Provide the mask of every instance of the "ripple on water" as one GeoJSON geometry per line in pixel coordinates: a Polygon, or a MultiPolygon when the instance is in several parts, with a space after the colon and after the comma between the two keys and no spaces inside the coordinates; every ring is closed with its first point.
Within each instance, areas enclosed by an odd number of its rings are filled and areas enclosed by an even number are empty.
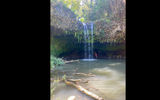
{"type": "Polygon", "coordinates": [[[118,73],[117,71],[110,69],[106,67],[107,68],[97,68],[92,70],[92,72],[96,74],[98,76],[94,77],[89,77],[88,79],[89,81],[88,86],[93,87],[97,89],[99,90],[97,91],[93,91],[97,93],[96,94],[101,96],[108,100],[125,100],[125,84],[124,75],[122,73],[118,73]]]}
{"type": "Polygon", "coordinates": [[[96,59],[82,59],[82,61],[96,61],[96,59]]]}
{"type": "MultiPolygon", "coordinates": [[[[125,72],[120,70],[124,70],[125,68],[125,64],[122,62],[115,61],[101,60],[97,60],[94,62],[95,61],[91,62],[81,61],[77,64],[78,63],[74,63],[66,64],[65,68],[69,70],[73,70],[74,68],[78,68],[77,72],[88,73],[90,72],[96,75],[95,77],[86,77],[83,79],[89,80],[87,84],[84,84],[84,87],[88,87],[90,92],[91,91],[96,94],[103,97],[106,100],[125,100],[125,72]],[[109,67],[104,67],[107,66],[109,67]],[[116,67],[111,67],[114,66],[116,67]],[[92,89],[89,88],[94,88],[92,89]]],[[[76,96],[76,100],[92,100],[94,99],[90,98],[77,90],[77,89],[74,88],[69,86],[62,86],[61,84],[61,87],[55,91],[54,96],[55,94],[54,99],[50,99],[53,100],[65,100],[70,96],[76,96]]]]}

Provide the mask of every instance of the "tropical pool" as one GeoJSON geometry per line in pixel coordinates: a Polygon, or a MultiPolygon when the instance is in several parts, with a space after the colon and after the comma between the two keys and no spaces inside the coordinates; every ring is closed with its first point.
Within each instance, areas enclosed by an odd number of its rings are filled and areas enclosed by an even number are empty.
{"type": "MultiPolygon", "coordinates": [[[[52,77],[65,75],[70,78],[75,79],[79,79],[79,78],[89,81],[86,83],[80,85],[86,88],[90,91],[102,97],[106,100],[125,100],[125,87],[126,89],[125,80],[125,60],[119,59],[96,59],[98,60],[90,61],[85,61],[81,60],[78,62],[69,63],[62,66],[59,66],[56,68],[57,72],[53,74],[52,72],[52,77]],[[72,73],[91,73],[95,75],[94,77],[89,77],[77,76],[72,73]]],[[[68,100],[66,99],[70,96],[75,96],[76,98],[76,100],[95,100],[77,90],[75,87],[69,86],[62,82],[60,83],[58,83],[53,96],[51,96],[51,100],[68,100]]]]}

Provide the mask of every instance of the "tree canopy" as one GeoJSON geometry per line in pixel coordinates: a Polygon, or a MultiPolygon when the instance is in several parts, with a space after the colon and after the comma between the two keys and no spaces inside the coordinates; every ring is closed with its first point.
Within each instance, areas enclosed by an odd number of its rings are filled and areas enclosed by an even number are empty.
{"type": "Polygon", "coordinates": [[[65,31],[73,31],[70,33],[77,34],[81,34],[83,27],[82,22],[88,23],[93,22],[94,24],[94,30],[95,38],[97,41],[104,42],[124,42],[125,40],[125,7],[126,1],[124,0],[51,0],[51,26],[52,26],[57,29],[61,29],[65,31]]]}

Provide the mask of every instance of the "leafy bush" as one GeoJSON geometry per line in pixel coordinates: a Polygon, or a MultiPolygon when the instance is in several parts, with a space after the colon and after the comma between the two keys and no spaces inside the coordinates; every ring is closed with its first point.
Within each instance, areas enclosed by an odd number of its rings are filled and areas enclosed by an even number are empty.
{"type": "Polygon", "coordinates": [[[81,22],[84,22],[84,18],[83,17],[79,19],[81,22]]]}
{"type": "Polygon", "coordinates": [[[57,66],[65,64],[64,63],[63,59],[54,57],[55,56],[51,56],[50,60],[51,66],[52,69],[56,67],[57,66]]]}

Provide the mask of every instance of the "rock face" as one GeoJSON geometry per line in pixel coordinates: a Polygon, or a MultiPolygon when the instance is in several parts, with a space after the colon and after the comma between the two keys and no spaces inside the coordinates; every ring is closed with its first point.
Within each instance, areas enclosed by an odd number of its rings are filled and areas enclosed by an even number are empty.
{"type": "Polygon", "coordinates": [[[66,31],[66,30],[73,31],[78,31],[78,30],[83,28],[83,26],[81,22],[76,19],[76,15],[69,9],[65,7],[62,3],[58,2],[60,3],[51,3],[50,11],[52,12],[50,12],[51,16],[50,14],[51,18],[51,26],[57,29],[60,29],[66,31]]]}
{"type": "Polygon", "coordinates": [[[95,29],[94,31],[96,36],[96,40],[102,42],[111,42],[118,43],[116,42],[123,43],[125,42],[125,34],[126,36],[125,32],[126,34],[125,29],[125,23],[121,23],[115,22],[114,21],[110,23],[108,23],[102,20],[103,21],[99,21],[95,22],[95,29]]]}
{"type": "MultiPolygon", "coordinates": [[[[77,19],[75,14],[68,8],[62,3],[60,2],[52,2],[50,7],[51,11],[50,15],[51,17],[51,35],[55,34],[57,35],[61,35],[65,34],[66,31],[68,31],[72,34],[74,34],[74,32],[80,33],[80,31],[83,31],[83,27],[84,29],[82,22],[81,22],[77,19]]],[[[125,14],[121,14],[117,13],[119,14],[114,14],[117,15],[119,19],[120,18],[119,20],[111,20],[111,22],[106,22],[106,20],[100,19],[93,22],[94,24],[94,31],[95,37],[94,39],[102,43],[106,42],[119,43],[124,43],[125,41],[125,34],[126,36],[125,27],[125,14]],[[122,15],[124,16],[119,16],[122,15]]],[[[90,28],[90,26],[87,27],[90,28]]],[[[90,23],[89,21],[88,23],[90,23]]]]}
{"type": "MultiPolygon", "coordinates": [[[[51,52],[52,52],[56,55],[62,57],[79,58],[83,58],[84,54],[84,46],[83,42],[84,38],[84,27],[82,23],[77,19],[75,14],[61,2],[51,2],[50,10],[51,26],[51,52]],[[78,40],[83,41],[80,44],[78,40]]],[[[114,19],[108,22],[106,19],[98,19],[94,21],[93,20],[94,26],[93,30],[94,32],[94,36],[93,34],[94,40],[94,52],[95,50],[98,54],[98,57],[101,58],[106,57],[121,56],[125,56],[125,30],[125,14],[114,14],[117,15],[119,19],[118,20],[114,19]],[[119,17],[119,15],[124,15],[121,17],[119,17]]],[[[89,30],[91,30],[90,20],[86,22],[86,24],[89,30]]],[[[115,7],[114,5],[113,8],[115,7]]]]}
{"type": "MultiPolygon", "coordinates": [[[[75,39],[73,35],[67,35],[63,36],[62,35],[58,36],[54,36],[52,39],[51,52],[52,53],[57,56],[60,57],[64,57],[66,59],[83,59],[84,57],[84,45],[83,43],[79,43],[76,38],[75,39]]],[[[103,43],[94,43],[94,49],[93,47],[94,53],[96,52],[98,56],[98,58],[124,58],[125,56],[125,44],[119,44],[103,43]]],[[[95,54],[94,57],[95,59],[95,54]]]]}

